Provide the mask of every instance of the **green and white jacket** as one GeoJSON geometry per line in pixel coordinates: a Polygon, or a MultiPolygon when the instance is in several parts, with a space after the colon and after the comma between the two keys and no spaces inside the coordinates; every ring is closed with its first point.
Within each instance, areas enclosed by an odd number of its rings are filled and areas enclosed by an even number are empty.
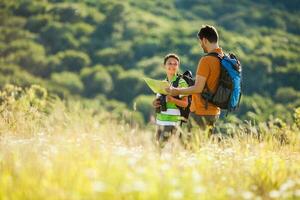
{"type": "MultiPolygon", "coordinates": [[[[177,107],[175,103],[167,102],[166,104],[167,110],[165,111],[161,111],[161,112],[156,114],[156,124],[162,126],[176,126],[180,124],[181,118],[180,111],[178,107],[177,107]]],[[[184,79],[181,78],[179,79],[178,88],[184,88],[188,87],[188,85],[184,79]]],[[[171,86],[175,80],[176,82],[177,76],[176,74],[172,79],[170,83],[171,86]]],[[[181,98],[186,95],[179,95],[180,99],[181,98]]],[[[157,98],[158,97],[162,94],[157,94],[157,98]]]]}

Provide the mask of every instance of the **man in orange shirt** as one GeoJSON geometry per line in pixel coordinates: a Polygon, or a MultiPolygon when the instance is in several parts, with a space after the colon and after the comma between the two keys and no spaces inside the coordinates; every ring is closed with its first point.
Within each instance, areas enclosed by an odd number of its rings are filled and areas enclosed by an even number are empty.
{"type": "MultiPolygon", "coordinates": [[[[201,58],[197,67],[195,85],[187,88],[176,88],[170,87],[165,90],[174,96],[181,94],[186,95],[192,94],[191,111],[190,118],[196,122],[201,129],[206,129],[207,126],[213,127],[215,123],[219,117],[220,113],[220,108],[210,103],[206,103],[206,101],[202,98],[201,93],[204,91],[208,90],[213,93],[216,91],[220,74],[221,69],[220,60],[216,57],[207,55],[201,58]]],[[[207,25],[202,27],[198,33],[199,44],[200,44],[205,53],[209,53],[214,52],[218,53],[220,56],[224,56],[222,49],[218,46],[218,34],[216,30],[213,26],[207,25]]]]}

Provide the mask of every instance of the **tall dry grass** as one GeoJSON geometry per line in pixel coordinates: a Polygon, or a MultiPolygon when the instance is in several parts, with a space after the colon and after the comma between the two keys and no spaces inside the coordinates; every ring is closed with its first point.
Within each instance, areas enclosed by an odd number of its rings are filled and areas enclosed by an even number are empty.
{"type": "Polygon", "coordinates": [[[64,102],[58,99],[49,99],[46,94],[40,96],[36,94],[41,88],[36,87],[25,91],[21,89],[19,94],[10,92],[17,89],[12,86],[1,92],[0,139],[0,199],[54,199],[98,199],[164,199],[295,199],[300,199],[300,139],[298,119],[299,109],[295,113],[295,123],[290,125],[277,120],[255,124],[226,124],[227,135],[220,140],[215,139],[198,130],[194,130],[190,149],[184,149],[176,137],[171,138],[164,149],[160,150],[153,141],[153,129],[140,128],[133,123],[129,123],[104,111],[98,112],[84,108],[80,102],[64,102]]]}

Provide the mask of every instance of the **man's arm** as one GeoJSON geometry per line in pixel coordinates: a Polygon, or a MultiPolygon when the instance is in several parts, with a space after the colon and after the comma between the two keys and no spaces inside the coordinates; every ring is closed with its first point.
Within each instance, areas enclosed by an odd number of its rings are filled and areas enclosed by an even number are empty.
{"type": "Polygon", "coordinates": [[[173,88],[175,87],[166,88],[166,90],[170,95],[175,96],[180,95],[178,94],[187,95],[198,93],[201,93],[205,85],[206,81],[206,77],[198,75],[196,77],[195,85],[191,86],[192,87],[182,88],[173,88]]]}

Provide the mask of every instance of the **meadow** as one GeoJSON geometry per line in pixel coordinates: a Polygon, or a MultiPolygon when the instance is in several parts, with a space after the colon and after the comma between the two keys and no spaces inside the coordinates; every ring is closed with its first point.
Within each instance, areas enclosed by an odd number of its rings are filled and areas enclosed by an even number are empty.
{"type": "Polygon", "coordinates": [[[189,199],[226,200],[247,199],[251,200],[300,199],[300,12],[299,1],[265,0],[226,1],[222,0],[150,0],[41,0],[0,0],[0,200],[131,200],[135,199],[164,200],[189,199]],[[164,55],[173,52],[180,56],[180,71],[190,70],[195,74],[199,60],[204,54],[196,34],[205,23],[217,27],[220,38],[219,43],[225,53],[236,54],[243,66],[243,97],[238,111],[219,121],[217,135],[209,138],[208,131],[193,130],[190,134],[183,129],[183,138],[192,137],[191,141],[184,141],[184,145],[175,137],[171,138],[164,148],[160,149],[154,141],[155,128],[152,103],[154,95],[145,83],[143,76],[161,80],[165,78],[165,72],[162,66],[164,55]]]}
{"type": "Polygon", "coordinates": [[[140,127],[134,123],[129,123],[106,112],[96,112],[76,101],[68,102],[53,98],[49,100],[46,91],[36,85],[26,90],[10,85],[0,92],[1,105],[0,126],[0,200],[9,200],[62,199],[66,200],[95,199],[152,199],[296,199],[300,199],[300,136],[299,131],[300,109],[296,110],[294,114],[295,119],[293,124],[288,124],[275,119],[267,122],[232,124],[227,124],[227,133],[222,135],[222,139],[218,140],[207,136],[206,131],[193,131],[193,141],[188,149],[183,147],[177,138],[173,137],[161,151],[153,141],[154,125],[150,123],[149,127],[140,127]]]}

